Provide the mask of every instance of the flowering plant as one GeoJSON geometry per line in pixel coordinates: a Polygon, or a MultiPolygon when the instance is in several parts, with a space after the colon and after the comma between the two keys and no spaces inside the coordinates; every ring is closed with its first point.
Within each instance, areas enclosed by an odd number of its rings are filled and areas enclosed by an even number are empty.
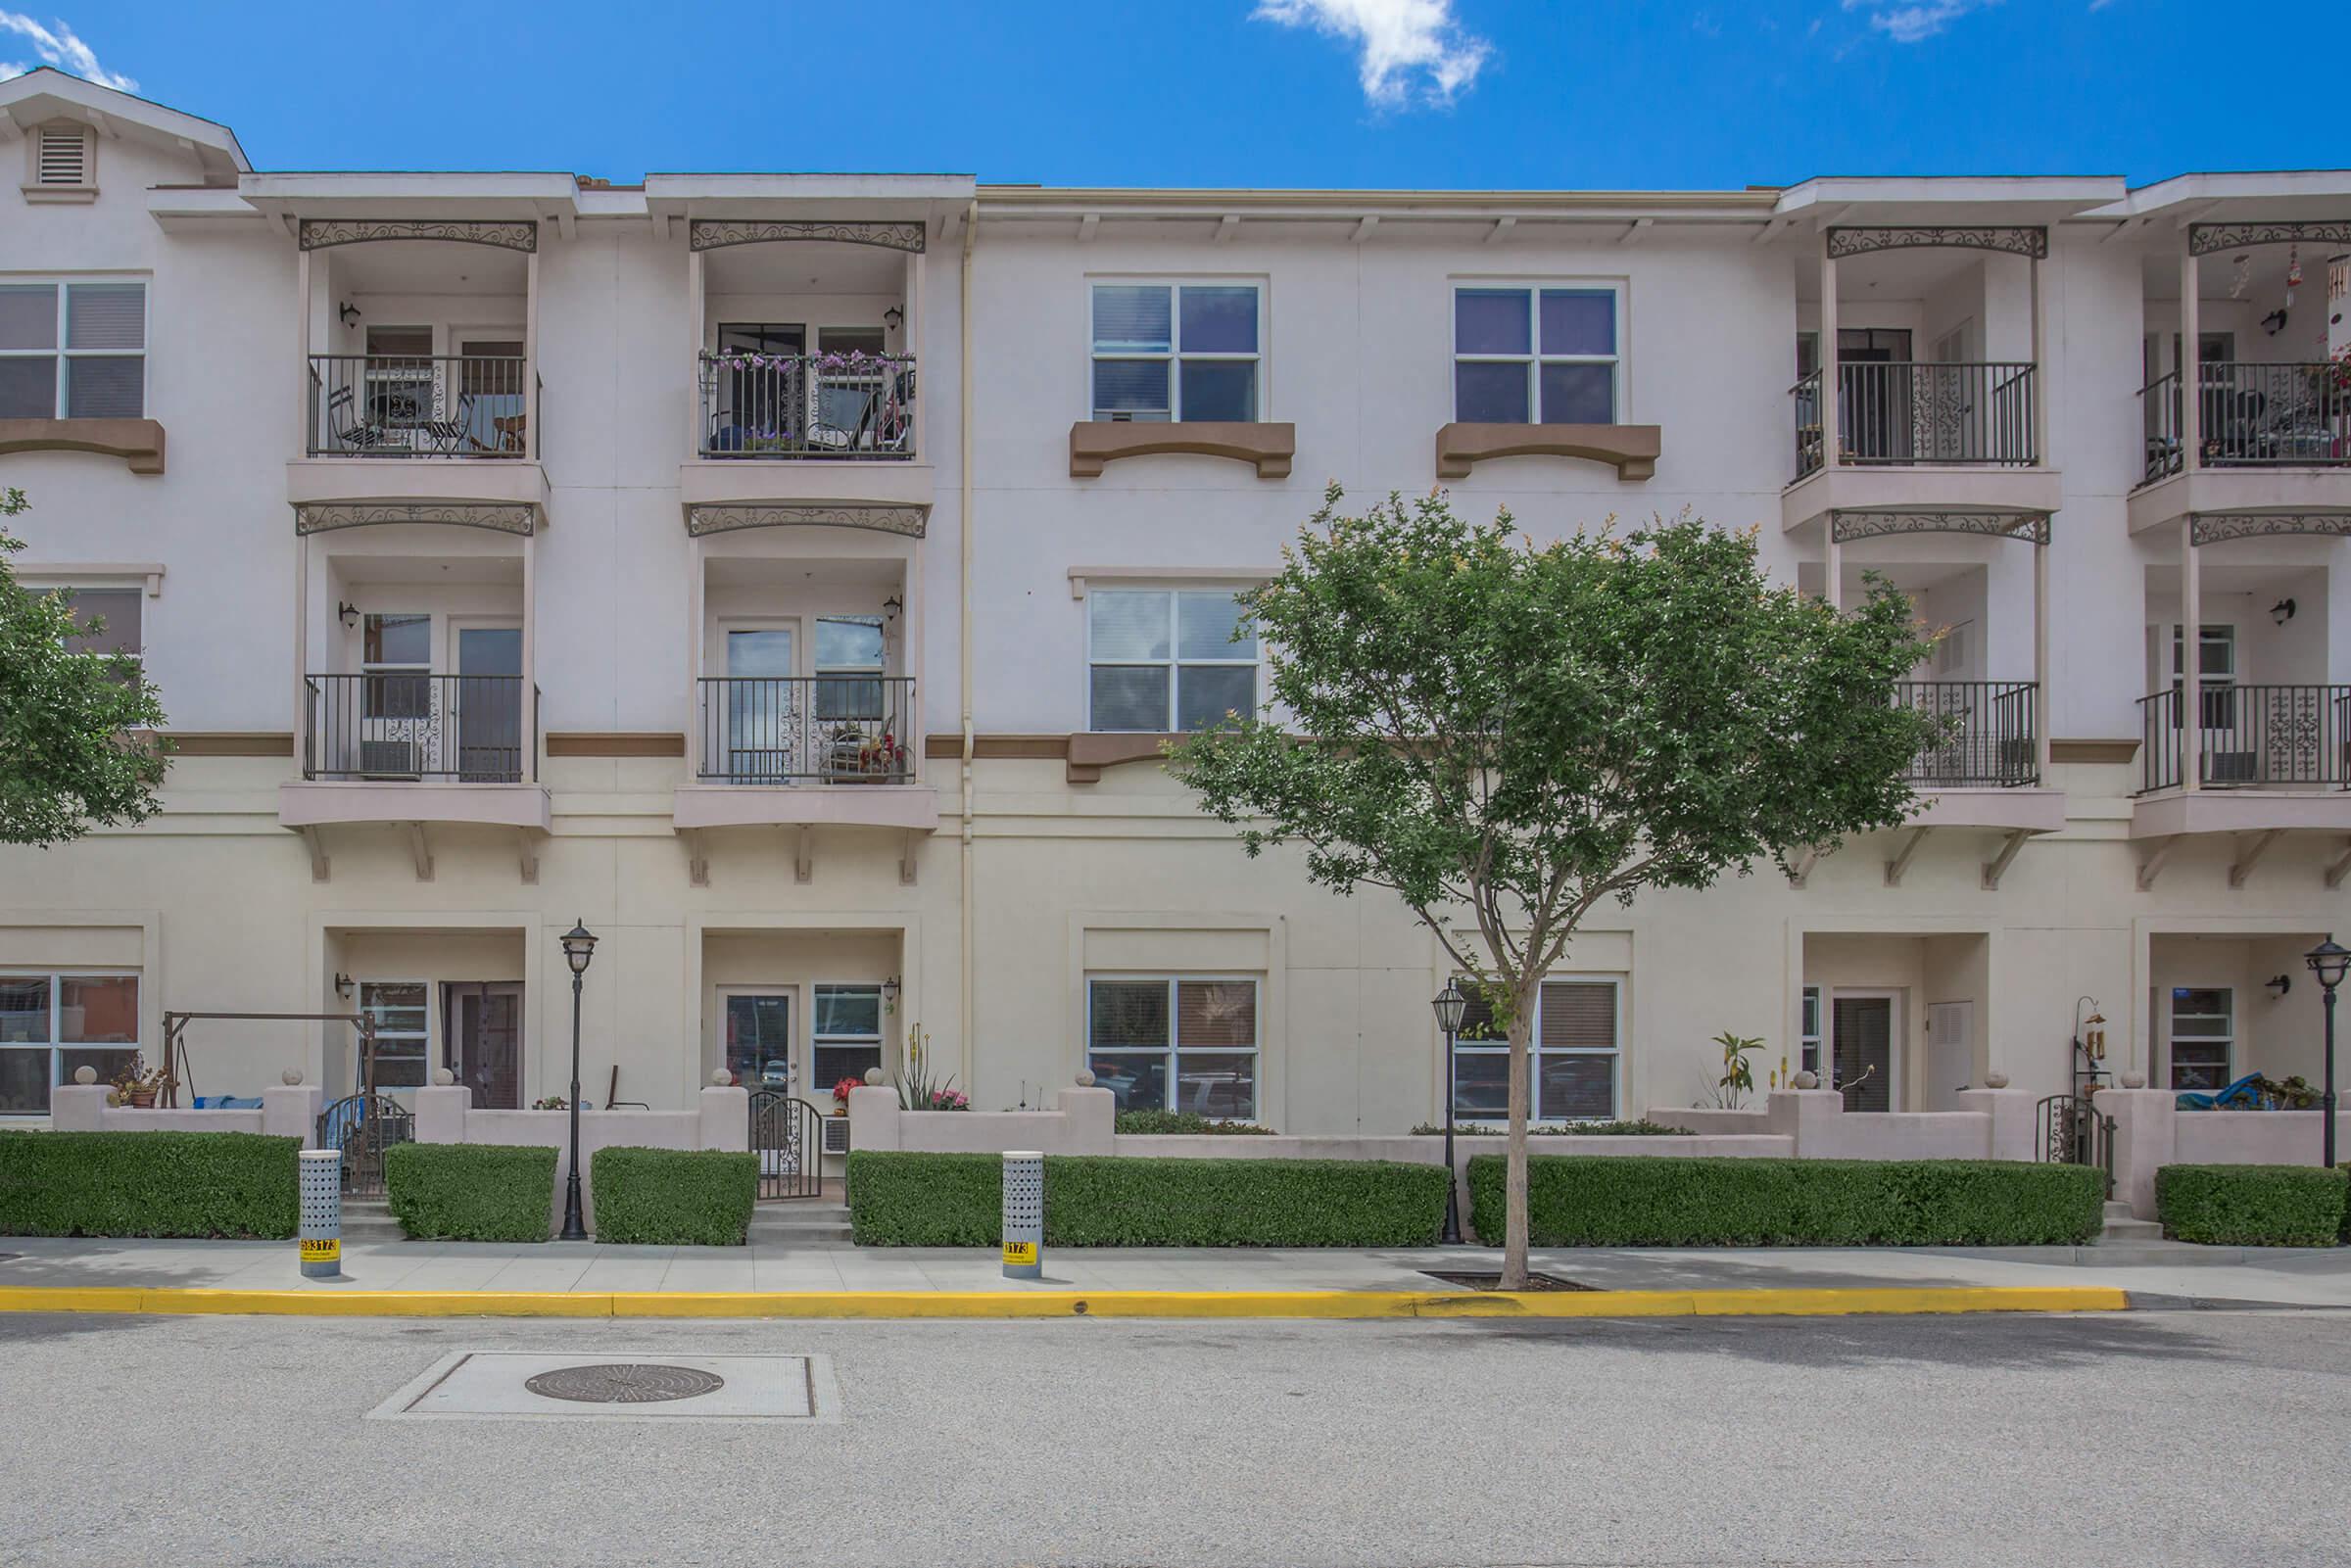
{"type": "Polygon", "coordinates": [[[877,374],[913,363],[911,356],[857,351],[832,352],[812,355],[765,354],[746,351],[721,351],[708,356],[712,364],[729,369],[780,370],[810,366],[821,372],[877,374]]]}
{"type": "Polygon", "coordinates": [[[927,1109],[935,1111],[967,1112],[971,1109],[968,1097],[960,1091],[949,1088],[941,1088],[932,1091],[927,1109]]]}
{"type": "Polygon", "coordinates": [[[842,1077],[833,1087],[833,1097],[836,1103],[845,1108],[852,1090],[863,1085],[863,1078],[851,1075],[842,1077]]]}

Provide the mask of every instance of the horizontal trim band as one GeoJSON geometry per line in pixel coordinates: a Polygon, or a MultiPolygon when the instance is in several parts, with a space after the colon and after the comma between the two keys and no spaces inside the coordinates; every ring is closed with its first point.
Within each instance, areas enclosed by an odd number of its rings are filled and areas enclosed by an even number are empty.
{"type": "Polygon", "coordinates": [[[549,757],[672,758],[685,756],[685,737],[682,733],[550,733],[546,737],[546,752],[549,757]]]}

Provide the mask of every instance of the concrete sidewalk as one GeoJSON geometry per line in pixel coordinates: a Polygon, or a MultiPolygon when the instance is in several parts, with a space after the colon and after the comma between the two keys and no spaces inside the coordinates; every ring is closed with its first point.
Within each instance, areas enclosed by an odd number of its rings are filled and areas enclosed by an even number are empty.
{"type": "MultiPolygon", "coordinates": [[[[692,1295],[765,1293],[1035,1294],[1107,1293],[1462,1293],[1428,1271],[1493,1271],[1499,1254],[1483,1248],[1376,1251],[1284,1250],[1048,1250],[1041,1282],[1006,1281],[993,1250],[862,1249],[848,1246],[650,1247],[554,1243],[520,1245],[397,1241],[345,1243],[341,1281],[302,1280],[294,1243],[0,1238],[0,1290],[120,1288],[243,1292],[692,1295]]],[[[2351,1250],[2225,1250],[2169,1245],[2133,1248],[2128,1265],[2088,1260],[2095,1249],[1927,1250],[1538,1250],[1536,1268],[1601,1292],[1868,1292],[1939,1290],[2121,1290],[2146,1307],[2195,1303],[2351,1307],[2351,1250]]]]}

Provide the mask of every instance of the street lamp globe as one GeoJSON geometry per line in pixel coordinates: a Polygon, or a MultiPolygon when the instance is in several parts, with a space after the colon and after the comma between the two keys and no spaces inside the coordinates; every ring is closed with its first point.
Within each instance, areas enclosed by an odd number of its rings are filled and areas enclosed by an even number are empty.
{"type": "Polygon", "coordinates": [[[1465,1016],[1468,999],[1450,977],[1444,988],[1431,1002],[1438,1025],[1446,1035],[1457,1035],[1460,1031],[1465,1016]]]}
{"type": "Polygon", "coordinates": [[[582,975],[589,966],[598,938],[586,928],[583,922],[575,922],[575,927],[561,938],[562,949],[571,972],[574,975],[582,975]]]}
{"type": "Polygon", "coordinates": [[[2307,964],[2325,989],[2330,992],[2340,985],[2351,969],[2351,950],[2336,943],[2330,935],[2305,956],[2307,964]]]}

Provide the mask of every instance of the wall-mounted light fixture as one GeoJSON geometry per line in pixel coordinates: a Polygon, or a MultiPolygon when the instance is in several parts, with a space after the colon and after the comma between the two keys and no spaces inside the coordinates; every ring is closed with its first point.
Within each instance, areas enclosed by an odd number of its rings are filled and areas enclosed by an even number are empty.
{"type": "Polygon", "coordinates": [[[340,621],[347,629],[357,627],[360,614],[356,606],[348,601],[342,601],[338,603],[337,614],[340,621]]]}
{"type": "Polygon", "coordinates": [[[885,324],[888,328],[894,330],[902,326],[904,318],[903,310],[897,307],[893,306],[885,310],[884,317],[885,324]]]}
{"type": "Polygon", "coordinates": [[[894,593],[885,599],[882,606],[887,619],[895,620],[904,609],[903,598],[894,593]]]}
{"type": "Polygon", "coordinates": [[[348,998],[353,994],[354,980],[349,974],[337,972],[332,980],[336,995],[348,998]]]}
{"type": "Polygon", "coordinates": [[[898,976],[893,975],[884,981],[882,987],[883,995],[886,1005],[894,1005],[900,993],[901,983],[898,976]]]}
{"type": "Polygon", "coordinates": [[[2282,626],[2295,617],[2297,609],[2296,600],[2290,596],[2279,600],[2270,610],[2276,624],[2282,626]]]}
{"type": "Polygon", "coordinates": [[[2292,981],[2289,974],[2280,974],[2264,982],[2276,999],[2282,999],[2290,990],[2292,981]]]}
{"type": "Polygon", "coordinates": [[[346,326],[350,325],[363,313],[348,302],[344,302],[339,307],[339,317],[342,324],[346,326]]]}

